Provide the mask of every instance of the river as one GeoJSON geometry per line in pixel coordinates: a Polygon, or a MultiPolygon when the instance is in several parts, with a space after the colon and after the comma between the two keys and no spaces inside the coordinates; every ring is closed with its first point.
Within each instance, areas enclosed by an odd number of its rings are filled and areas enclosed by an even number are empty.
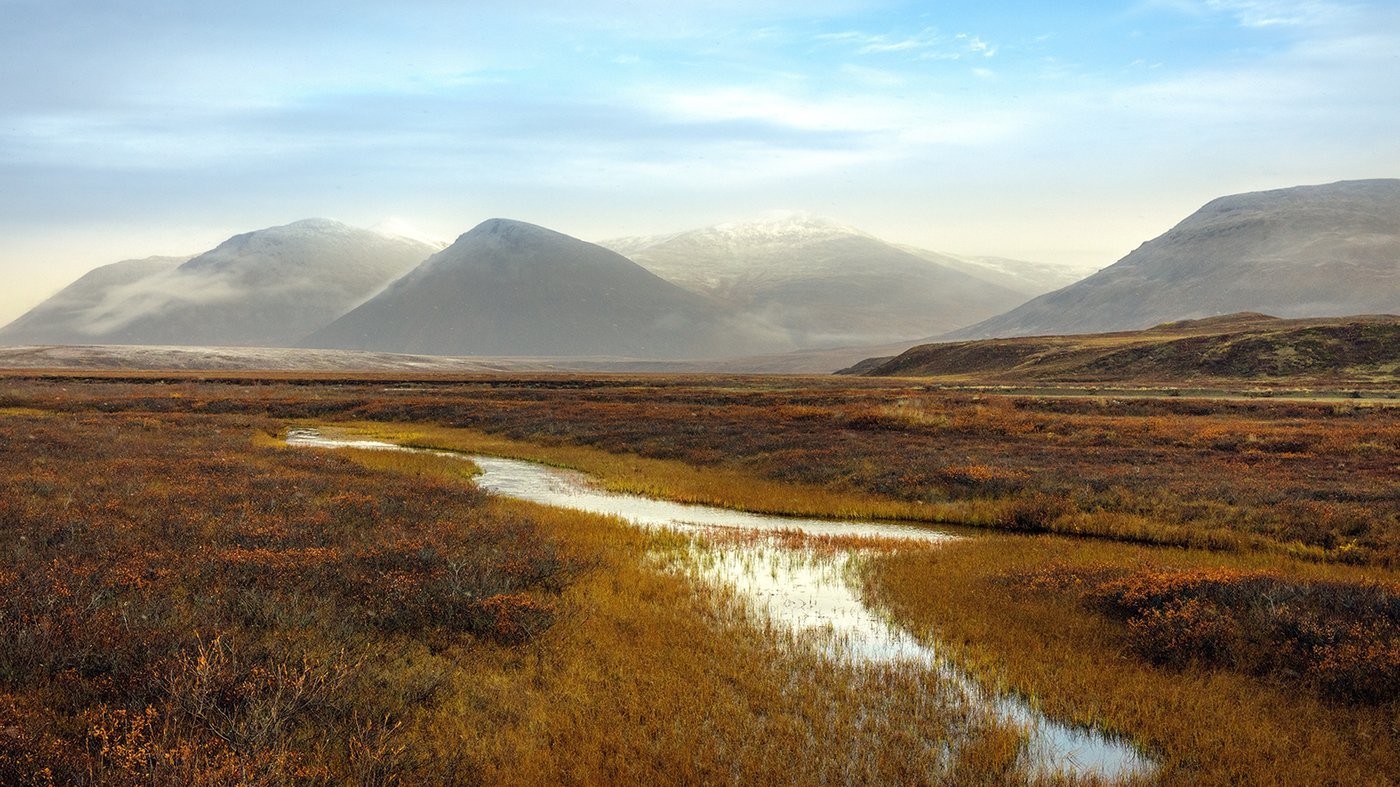
{"type": "Polygon", "coordinates": [[[1150,776],[1153,763],[1130,743],[1093,729],[1068,725],[1044,715],[1018,695],[990,692],[939,653],[937,644],[921,642],[861,598],[857,563],[872,551],[940,543],[964,536],[917,525],[775,516],[604,491],[585,474],[528,461],[405,447],[386,442],[334,435],[314,429],[292,429],[285,440],[291,446],[428,452],[472,461],[482,472],[472,480],[487,493],[546,505],[618,517],[640,527],[667,528],[704,536],[743,535],[747,537],[706,539],[692,550],[691,571],[698,579],[732,588],[759,613],[835,658],[870,664],[891,664],[936,671],[944,684],[968,705],[1024,729],[1027,739],[1025,755],[1033,773],[1130,779],[1150,776]],[[808,536],[854,536],[871,539],[851,548],[814,549],[791,537],[795,532],[808,536]]]}

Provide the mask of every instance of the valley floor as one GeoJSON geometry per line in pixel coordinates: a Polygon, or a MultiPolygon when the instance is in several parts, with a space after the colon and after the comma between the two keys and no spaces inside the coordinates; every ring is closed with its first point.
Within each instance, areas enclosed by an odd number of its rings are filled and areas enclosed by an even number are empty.
{"type": "Polygon", "coordinates": [[[1163,783],[1391,783],[1400,778],[1400,543],[1400,410],[1347,402],[1045,397],[930,391],[907,382],[784,378],[514,376],[406,381],[241,376],[213,382],[175,375],[67,378],[15,375],[0,382],[0,529],[4,529],[0,627],[9,646],[0,655],[0,780],[7,783],[488,782],[866,782],[1017,783],[1028,778],[1017,730],[940,703],[938,682],[904,671],[856,670],[784,641],[736,599],[665,567],[691,548],[681,536],[640,532],[611,520],[481,496],[461,464],[399,454],[294,452],[279,445],[289,426],[330,422],[390,441],[530,459],[585,470],[613,489],[760,511],[948,523],[982,528],[989,535],[862,561],[865,595],[917,638],[940,642],[987,685],[1002,683],[1058,718],[1113,730],[1146,748],[1163,783]],[[939,741],[973,740],[950,757],[939,741]]]}

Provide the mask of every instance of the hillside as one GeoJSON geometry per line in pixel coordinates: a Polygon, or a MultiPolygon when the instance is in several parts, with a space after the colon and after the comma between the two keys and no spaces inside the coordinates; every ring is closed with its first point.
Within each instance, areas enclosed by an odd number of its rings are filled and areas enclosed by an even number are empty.
{"type": "Polygon", "coordinates": [[[719,298],[752,318],[777,327],[799,348],[874,345],[921,338],[968,324],[1025,301],[1027,292],[1006,285],[1007,275],[978,264],[898,247],[850,227],[800,214],[780,214],[765,220],[725,224],[666,236],[615,239],[602,242],[662,278],[698,294],[719,298]],[[980,277],[958,267],[983,272],[980,277]]]}
{"type": "Polygon", "coordinates": [[[1251,312],[1208,319],[1164,324],[1145,331],[997,339],[920,345],[892,358],[870,359],[842,372],[875,376],[910,376],[993,383],[1066,382],[1172,382],[1238,380],[1272,381],[1317,380],[1400,384],[1400,316],[1371,316],[1285,320],[1251,312]]]}
{"type": "Polygon", "coordinates": [[[1400,179],[1343,182],[1228,196],[1212,201],[1161,236],[1139,247],[1120,261],[1075,284],[1037,298],[1006,313],[939,337],[944,340],[1136,330],[1164,322],[1251,311],[1287,317],[1336,316],[1400,312],[1400,179]]]}
{"type": "Polygon", "coordinates": [[[138,283],[171,272],[190,258],[186,257],[151,257],[124,261],[101,266],[89,272],[7,325],[0,329],[0,344],[59,343],[74,343],[91,340],[92,336],[83,330],[96,315],[108,312],[138,283]]]}
{"type": "Polygon", "coordinates": [[[435,249],[419,241],[391,237],[324,219],[310,219],[235,236],[211,250],[174,267],[123,265],[121,277],[105,274],[90,282],[88,275],[0,331],[0,342],[8,344],[104,344],[288,347],[360,303],[428,256],[435,249]],[[69,293],[76,288],[80,299],[69,293]]]}
{"type": "Polygon", "coordinates": [[[308,347],[454,355],[527,356],[574,356],[595,355],[659,358],[717,357],[789,349],[781,335],[767,334],[754,321],[741,319],[716,300],[692,293],[664,280],[615,252],[535,225],[496,218],[479,225],[365,303],[305,340],[308,347]]]}

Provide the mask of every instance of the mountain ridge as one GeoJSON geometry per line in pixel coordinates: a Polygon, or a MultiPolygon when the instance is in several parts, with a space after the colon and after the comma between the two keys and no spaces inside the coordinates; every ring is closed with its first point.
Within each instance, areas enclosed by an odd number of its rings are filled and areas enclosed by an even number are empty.
{"type": "Polygon", "coordinates": [[[1003,314],[935,337],[947,341],[1012,336],[1046,335],[1140,329],[1162,322],[1257,310],[1288,317],[1400,312],[1400,179],[1373,179],[1228,195],[1211,201],[1163,234],[1144,243],[1121,260],[1075,284],[1038,297],[1003,314]]]}

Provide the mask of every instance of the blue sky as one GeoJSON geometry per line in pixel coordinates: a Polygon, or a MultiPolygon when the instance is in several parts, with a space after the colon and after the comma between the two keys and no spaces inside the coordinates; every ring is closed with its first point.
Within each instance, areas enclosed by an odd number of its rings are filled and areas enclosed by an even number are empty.
{"type": "Polygon", "coordinates": [[[649,2],[387,3],[0,0],[0,276],[0,321],[11,318],[91,267],[126,257],[199,252],[237,232],[320,215],[368,226],[394,215],[448,240],[492,215],[529,220],[587,239],[680,230],[782,209],[808,210],[895,240],[947,251],[1106,266],[1218,195],[1266,188],[1400,174],[1400,3],[1291,0],[1159,0],[1073,4],[864,2],[853,0],[694,3],[680,9],[649,2]]]}

